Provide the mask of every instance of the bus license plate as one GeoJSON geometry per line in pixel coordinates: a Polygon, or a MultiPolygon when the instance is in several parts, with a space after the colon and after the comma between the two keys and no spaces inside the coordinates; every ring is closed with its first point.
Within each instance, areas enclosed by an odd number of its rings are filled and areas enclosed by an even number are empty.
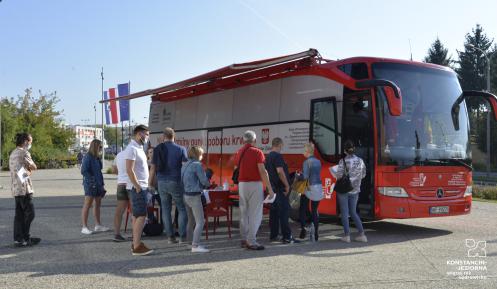
{"type": "Polygon", "coordinates": [[[430,214],[448,214],[449,212],[449,206],[439,206],[435,207],[430,207],[430,214]]]}

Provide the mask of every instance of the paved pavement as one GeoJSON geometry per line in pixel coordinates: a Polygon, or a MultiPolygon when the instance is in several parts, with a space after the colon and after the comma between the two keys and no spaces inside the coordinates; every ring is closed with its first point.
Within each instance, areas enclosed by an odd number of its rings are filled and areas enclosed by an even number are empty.
{"type": "MultiPolygon", "coordinates": [[[[10,196],[8,175],[0,173],[0,181],[4,188],[0,192],[0,288],[401,288],[497,288],[497,204],[474,202],[472,214],[465,216],[426,219],[390,220],[369,223],[365,225],[370,242],[366,244],[355,243],[345,244],[338,241],[342,228],[334,224],[325,224],[320,227],[321,237],[318,243],[305,243],[293,245],[269,244],[267,218],[262,227],[260,238],[267,246],[265,251],[251,252],[239,248],[239,238],[237,229],[231,241],[223,228],[206,243],[213,252],[194,256],[185,245],[168,245],[163,236],[145,239],[146,243],[156,250],[154,256],[134,257],[130,255],[130,243],[114,243],[110,240],[112,233],[102,233],[90,236],[81,236],[79,219],[82,197],[81,179],[76,169],[39,171],[33,179],[37,195],[35,200],[36,216],[31,233],[44,239],[37,247],[18,249],[12,247],[13,200],[10,196]],[[468,257],[467,239],[486,242],[486,246],[469,253],[486,253],[486,257],[468,257]],[[449,274],[471,273],[470,277],[485,276],[486,280],[462,280],[449,274]],[[478,261],[479,265],[467,268],[456,264],[466,261],[478,261]]],[[[110,194],[105,198],[102,219],[106,225],[111,225],[115,202],[114,195],[110,194]]],[[[107,186],[111,192],[115,185],[115,178],[106,175],[107,186]]],[[[296,225],[293,233],[298,233],[296,225]]]]}

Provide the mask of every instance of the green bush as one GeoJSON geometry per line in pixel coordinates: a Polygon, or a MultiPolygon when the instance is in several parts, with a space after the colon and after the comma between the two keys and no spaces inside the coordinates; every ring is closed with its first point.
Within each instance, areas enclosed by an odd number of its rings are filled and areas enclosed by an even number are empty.
{"type": "Polygon", "coordinates": [[[480,186],[477,185],[473,186],[473,197],[490,200],[497,200],[497,187],[491,186],[480,186]]]}
{"type": "Polygon", "coordinates": [[[111,161],[115,159],[115,155],[113,154],[105,154],[104,156],[105,160],[109,160],[111,161]]]}
{"type": "Polygon", "coordinates": [[[112,168],[107,168],[106,170],[106,174],[113,174],[113,172],[112,168]]]}
{"type": "Polygon", "coordinates": [[[0,141],[2,145],[1,155],[3,168],[7,168],[10,153],[15,149],[15,134],[22,132],[26,132],[31,134],[33,138],[33,147],[31,153],[33,159],[39,168],[60,168],[65,166],[69,166],[73,163],[72,156],[67,151],[74,139],[74,134],[71,129],[63,125],[62,112],[57,110],[56,106],[59,100],[55,92],[51,93],[45,93],[39,92],[39,96],[33,96],[32,89],[25,89],[24,94],[14,98],[2,97],[0,103],[1,123],[2,131],[0,141]]]}

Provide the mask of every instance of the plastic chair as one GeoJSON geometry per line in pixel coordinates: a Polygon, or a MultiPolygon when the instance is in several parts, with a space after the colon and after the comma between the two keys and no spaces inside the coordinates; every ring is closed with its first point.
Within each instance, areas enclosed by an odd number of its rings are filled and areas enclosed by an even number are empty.
{"type": "MultiPolygon", "coordinates": [[[[158,221],[161,222],[160,213],[160,207],[155,207],[155,201],[154,203],[154,207],[147,207],[147,213],[154,212],[158,221]]],[[[127,231],[129,216],[131,212],[131,205],[129,201],[128,204],[126,211],[126,215],[125,226],[124,232],[126,233],[127,231]]]]}
{"type": "Polygon", "coordinates": [[[226,217],[228,228],[228,234],[231,239],[231,224],[232,226],[231,210],[230,208],[232,204],[229,197],[230,195],[230,191],[211,191],[209,194],[210,203],[204,207],[205,231],[206,236],[206,240],[208,239],[209,217],[214,218],[213,223],[214,227],[213,232],[215,235],[216,228],[219,224],[219,217],[226,217]]]}
{"type": "Polygon", "coordinates": [[[128,222],[129,217],[131,210],[130,202],[128,202],[128,205],[126,211],[125,227],[124,231],[125,233],[127,232],[128,222]]]}
{"type": "Polygon", "coordinates": [[[230,217],[232,221],[233,219],[233,208],[235,205],[239,205],[240,196],[238,194],[230,193],[229,197],[230,203],[230,217]]]}

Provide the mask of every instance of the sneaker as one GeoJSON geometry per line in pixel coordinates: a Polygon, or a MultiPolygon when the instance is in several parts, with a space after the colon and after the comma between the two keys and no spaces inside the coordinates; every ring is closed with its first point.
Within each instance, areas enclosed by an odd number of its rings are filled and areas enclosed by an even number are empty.
{"type": "Polygon", "coordinates": [[[174,237],[169,237],[168,240],[168,244],[174,244],[178,243],[177,239],[174,237]]]}
{"type": "Polygon", "coordinates": [[[249,250],[263,250],[266,248],[262,245],[258,244],[253,244],[255,245],[248,245],[247,248],[249,250]]]}
{"type": "Polygon", "coordinates": [[[293,238],[289,239],[282,239],[281,243],[282,242],[284,244],[293,244],[300,243],[300,241],[293,238]]]}
{"type": "Polygon", "coordinates": [[[179,240],[179,244],[181,245],[187,243],[187,238],[185,237],[180,237],[179,240]]]}
{"type": "Polygon", "coordinates": [[[200,246],[195,247],[191,247],[193,248],[191,249],[192,253],[206,253],[210,252],[209,249],[208,249],[204,247],[199,245],[200,246]]]}
{"type": "Polygon", "coordinates": [[[104,232],[109,231],[109,228],[101,225],[96,225],[94,229],[95,232],[104,232]]]}
{"type": "Polygon", "coordinates": [[[89,235],[93,234],[93,231],[89,230],[87,227],[83,227],[81,231],[82,234],[89,235]]]}
{"type": "Polygon", "coordinates": [[[247,248],[248,246],[248,242],[246,240],[242,240],[240,244],[241,248],[247,248]]]}
{"type": "Polygon", "coordinates": [[[140,244],[137,248],[133,248],[132,253],[133,256],[142,256],[151,254],[153,251],[144,245],[144,243],[140,243],[140,244]]]}
{"type": "Polygon", "coordinates": [[[368,242],[367,237],[363,234],[360,235],[354,239],[355,241],[360,242],[364,242],[364,243],[368,242]]]}
{"type": "Polygon", "coordinates": [[[306,237],[306,233],[307,233],[305,228],[302,228],[299,236],[300,239],[305,239],[306,237]]]}
{"type": "Polygon", "coordinates": [[[340,240],[344,242],[349,243],[351,242],[350,237],[351,236],[343,236],[340,240]]]}
{"type": "Polygon", "coordinates": [[[33,237],[29,238],[25,243],[26,243],[26,246],[33,246],[39,244],[41,242],[41,238],[33,237]]]}
{"type": "Polygon", "coordinates": [[[20,248],[21,247],[25,247],[27,246],[27,242],[25,241],[14,241],[14,247],[20,248]]]}
{"type": "Polygon", "coordinates": [[[113,236],[115,237],[112,240],[115,242],[123,242],[127,241],[126,238],[125,239],[122,235],[118,234],[113,236]]]}

